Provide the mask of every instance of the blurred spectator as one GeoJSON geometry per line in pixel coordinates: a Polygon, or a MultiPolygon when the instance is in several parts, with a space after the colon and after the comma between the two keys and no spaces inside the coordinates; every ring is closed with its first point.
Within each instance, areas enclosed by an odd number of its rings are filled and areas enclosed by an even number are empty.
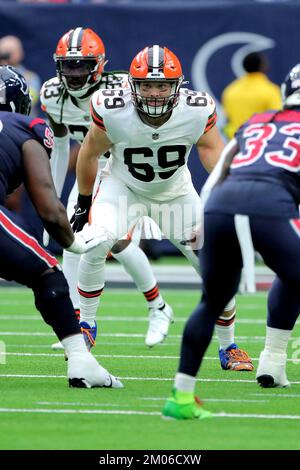
{"type": "Polygon", "coordinates": [[[279,87],[270,81],[266,74],[268,70],[268,64],[265,54],[254,52],[247,55],[243,61],[243,66],[245,70],[245,74],[228,85],[224,90],[222,96],[222,103],[227,120],[227,124],[224,128],[224,133],[227,138],[231,139],[239,127],[255,113],[259,113],[271,109],[281,109],[281,97],[279,87]]]}
{"type": "Polygon", "coordinates": [[[41,86],[41,81],[38,75],[34,72],[27,69],[22,63],[24,56],[24,51],[22,43],[18,37],[10,35],[9,36],[5,36],[0,39],[0,65],[8,64],[14,66],[25,78],[29,86],[31,98],[32,98],[32,106],[31,115],[36,116],[39,114],[38,104],[39,100],[39,94],[41,86]]]}

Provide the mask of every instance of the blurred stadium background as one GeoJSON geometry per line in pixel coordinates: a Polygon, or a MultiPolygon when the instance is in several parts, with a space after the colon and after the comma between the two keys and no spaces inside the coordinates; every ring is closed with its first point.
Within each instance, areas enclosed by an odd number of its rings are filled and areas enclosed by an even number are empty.
{"type": "MultiPolygon", "coordinates": [[[[219,113],[219,127],[222,128],[224,121],[220,104],[221,94],[226,85],[243,72],[241,63],[244,56],[249,52],[263,50],[266,54],[270,63],[269,78],[279,85],[289,68],[300,60],[298,44],[300,34],[298,22],[300,7],[300,2],[295,0],[259,0],[214,0],[207,2],[200,0],[186,0],[182,2],[175,0],[109,0],[70,1],[58,0],[50,2],[1,0],[0,5],[0,26],[1,36],[16,35],[21,39],[25,51],[24,66],[40,75],[42,82],[56,75],[53,57],[57,42],[64,32],[77,26],[92,27],[104,41],[108,62],[106,70],[128,70],[130,63],[136,52],[149,44],[156,43],[165,45],[175,52],[181,60],[185,76],[190,88],[207,91],[216,99],[219,113]]],[[[192,152],[189,163],[195,187],[199,191],[207,175],[199,163],[196,152],[192,152]]],[[[163,255],[178,254],[168,241],[162,241],[145,247],[155,259],[163,255]]],[[[22,202],[22,209],[33,222],[40,235],[41,228],[26,197],[22,202]]],[[[63,196],[64,200],[72,184],[74,171],[69,176],[63,196]]],[[[59,246],[52,244],[52,249],[59,253],[59,246]]]]}
{"type": "MultiPolygon", "coordinates": [[[[1,328],[8,355],[0,374],[3,386],[1,448],[16,449],[44,448],[151,449],[238,449],[299,449],[299,359],[293,341],[289,350],[289,379],[294,382],[292,391],[268,393],[256,389],[254,373],[241,378],[220,370],[215,341],[211,347],[202,378],[206,383],[201,396],[210,400],[209,406],[221,418],[217,425],[213,421],[195,431],[195,427],[176,423],[172,428],[157,421],[164,398],[169,392],[178,359],[180,339],[183,325],[198,299],[200,293],[186,290],[198,287],[199,279],[185,260],[169,258],[158,262],[153,266],[159,282],[165,286],[183,290],[166,291],[167,297],[174,305],[177,321],[167,341],[154,352],[145,349],[143,339],[147,324],[145,304],[137,292],[109,290],[104,301],[100,338],[95,353],[102,363],[124,379],[127,394],[104,392],[100,397],[96,390],[85,396],[75,391],[62,390],[61,381],[66,371],[61,355],[51,354],[50,345],[54,338],[50,330],[41,320],[34,309],[30,290],[1,289],[0,312],[1,328]],[[67,421],[62,413],[68,413],[67,421]]],[[[124,0],[79,0],[27,1],[1,0],[0,5],[0,36],[15,35],[21,39],[25,52],[24,65],[39,75],[42,82],[56,75],[53,55],[58,40],[64,32],[77,26],[92,27],[104,41],[108,61],[107,70],[127,70],[135,53],[147,45],[156,43],[166,45],[179,56],[190,88],[208,91],[218,103],[220,129],[224,123],[220,101],[222,91],[231,81],[242,73],[242,58],[251,51],[265,51],[270,63],[269,78],[279,85],[290,67],[300,61],[299,0],[124,0]]],[[[237,324],[238,338],[256,361],[264,340],[266,293],[238,298],[239,313],[237,324]]],[[[131,287],[131,282],[122,269],[112,263],[108,271],[108,286],[131,287]]],[[[199,192],[207,175],[199,163],[197,154],[193,151],[189,164],[195,185],[199,192]]],[[[153,257],[176,254],[167,241],[151,244],[153,257]]],[[[257,286],[264,290],[269,284],[273,275],[262,266],[257,266],[257,286]]],[[[25,196],[22,201],[22,209],[41,235],[41,228],[25,196]]],[[[65,200],[74,178],[74,169],[70,172],[63,196],[65,200]]],[[[51,245],[54,250],[59,251],[58,245],[51,245]]]]}

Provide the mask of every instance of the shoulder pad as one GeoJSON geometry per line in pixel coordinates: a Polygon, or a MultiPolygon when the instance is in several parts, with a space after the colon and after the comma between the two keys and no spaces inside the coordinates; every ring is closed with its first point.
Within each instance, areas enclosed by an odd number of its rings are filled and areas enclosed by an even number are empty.
{"type": "Polygon", "coordinates": [[[41,89],[40,94],[40,99],[43,106],[47,107],[49,104],[56,103],[62,92],[62,88],[63,88],[58,78],[56,77],[55,77],[45,82],[44,83],[41,89]]]}

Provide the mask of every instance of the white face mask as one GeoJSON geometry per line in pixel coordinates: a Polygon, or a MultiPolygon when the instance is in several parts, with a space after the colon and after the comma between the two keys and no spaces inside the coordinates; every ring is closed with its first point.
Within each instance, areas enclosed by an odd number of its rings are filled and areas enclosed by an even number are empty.
{"type": "Polygon", "coordinates": [[[177,93],[176,91],[179,87],[177,82],[173,82],[170,91],[169,96],[165,97],[159,97],[155,98],[151,97],[142,97],[140,89],[140,83],[135,82],[134,86],[135,90],[135,98],[136,104],[138,109],[147,115],[151,117],[160,117],[173,109],[177,104],[177,93]],[[157,102],[154,106],[149,104],[149,102],[157,102]]]}
{"type": "Polygon", "coordinates": [[[101,79],[101,75],[97,73],[97,69],[98,65],[96,60],[91,60],[80,59],[76,60],[57,61],[57,73],[59,78],[70,95],[79,98],[85,95],[91,87],[94,87],[101,79]],[[96,75],[96,81],[94,78],[96,75]]]}

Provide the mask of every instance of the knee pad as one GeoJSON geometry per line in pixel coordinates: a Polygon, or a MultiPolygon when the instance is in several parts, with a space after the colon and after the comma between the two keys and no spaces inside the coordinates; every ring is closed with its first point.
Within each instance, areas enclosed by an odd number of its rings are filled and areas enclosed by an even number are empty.
{"type": "Polygon", "coordinates": [[[35,296],[35,303],[36,307],[40,312],[45,322],[51,326],[59,339],[60,340],[68,336],[80,333],[80,327],[74,311],[73,305],[69,295],[69,288],[66,279],[61,271],[56,270],[41,277],[32,288],[35,296]]]}
{"type": "Polygon", "coordinates": [[[35,303],[36,307],[41,313],[46,323],[51,324],[51,320],[49,317],[54,305],[59,301],[64,298],[69,298],[69,287],[65,278],[61,271],[56,270],[40,277],[37,283],[33,286],[33,290],[35,298],[35,303]]]}
{"type": "Polygon", "coordinates": [[[108,238],[108,239],[104,241],[97,246],[89,252],[86,253],[82,255],[82,258],[88,263],[96,264],[102,259],[106,260],[107,256],[111,250],[111,249],[116,242],[116,240],[111,238],[108,238]]]}
{"type": "Polygon", "coordinates": [[[131,243],[130,240],[120,240],[114,244],[111,250],[111,251],[114,256],[115,254],[117,255],[127,248],[130,243],[131,243]]]}

